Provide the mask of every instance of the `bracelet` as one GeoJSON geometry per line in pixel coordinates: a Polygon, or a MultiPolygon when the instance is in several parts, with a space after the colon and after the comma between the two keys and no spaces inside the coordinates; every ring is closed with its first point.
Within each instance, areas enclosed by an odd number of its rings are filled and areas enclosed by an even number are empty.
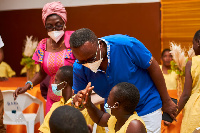
{"type": "Polygon", "coordinates": [[[31,89],[33,89],[33,83],[31,81],[27,81],[25,84],[25,85],[30,84],[31,86],[30,90],[31,89]]]}

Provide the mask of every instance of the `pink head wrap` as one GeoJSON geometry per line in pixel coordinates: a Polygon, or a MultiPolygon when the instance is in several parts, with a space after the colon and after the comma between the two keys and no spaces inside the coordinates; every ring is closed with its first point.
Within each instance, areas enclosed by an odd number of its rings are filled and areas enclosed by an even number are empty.
{"type": "Polygon", "coordinates": [[[66,24],[67,20],[67,13],[64,6],[62,5],[60,1],[56,2],[47,3],[43,8],[42,13],[42,20],[45,26],[45,23],[46,19],[49,15],[53,14],[56,14],[60,16],[66,24]]]}

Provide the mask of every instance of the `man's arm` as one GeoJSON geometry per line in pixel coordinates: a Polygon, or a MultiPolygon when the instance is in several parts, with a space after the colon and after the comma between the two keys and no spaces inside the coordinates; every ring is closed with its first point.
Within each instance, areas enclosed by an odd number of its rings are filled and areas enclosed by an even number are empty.
{"type": "Polygon", "coordinates": [[[157,88],[159,93],[162,100],[162,108],[163,112],[165,112],[169,114],[172,118],[173,119],[175,119],[177,111],[177,105],[173,102],[168,94],[164,78],[159,66],[156,60],[153,58],[152,62],[149,68],[147,68],[148,71],[154,83],[157,88]]]}

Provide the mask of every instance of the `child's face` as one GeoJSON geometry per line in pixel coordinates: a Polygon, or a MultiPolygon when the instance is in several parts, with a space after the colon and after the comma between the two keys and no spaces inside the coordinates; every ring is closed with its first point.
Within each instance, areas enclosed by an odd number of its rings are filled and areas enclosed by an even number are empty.
{"type": "Polygon", "coordinates": [[[198,52],[199,47],[198,49],[198,44],[197,40],[194,40],[193,38],[193,49],[195,53],[195,55],[198,55],[197,50],[198,52]]]}
{"type": "Polygon", "coordinates": [[[172,61],[172,56],[170,52],[169,51],[165,51],[162,57],[163,65],[166,66],[170,66],[170,61],[172,61]]]}
{"type": "MultiPolygon", "coordinates": [[[[55,84],[60,84],[58,83],[64,82],[60,80],[60,72],[61,74],[60,70],[58,70],[55,76],[55,84]]],[[[58,91],[59,90],[63,88],[64,88],[64,83],[63,83],[57,86],[58,91]]]]}
{"type": "Polygon", "coordinates": [[[108,97],[107,103],[109,107],[107,108],[111,108],[111,114],[114,115],[113,113],[113,109],[115,109],[115,104],[116,102],[114,100],[114,93],[116,89],[116,86],[115,88],[114,86],[110,92],[109,96],[108,97]]]}

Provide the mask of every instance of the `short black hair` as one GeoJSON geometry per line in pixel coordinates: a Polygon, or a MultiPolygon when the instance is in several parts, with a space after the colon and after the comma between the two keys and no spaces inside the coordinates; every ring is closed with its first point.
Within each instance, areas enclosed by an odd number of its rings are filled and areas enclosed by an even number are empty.
{"type": "Polygon", "coordinates": [[[122,83],[118,83],[115,87],[117,88],[114,92],[114,99],[117,103],[118,101],[120,105],[123,106],[124,110],[130,113],[133,113],[134,112],[137,105],[140,99],[140,95],[139,91],[136,87],[136,86],[130,83],[126,82],[120,82],[122,83]]]}
{"type": "Polygon", "coordinates": [[[163,50],[161,54],[161,57],[163,57],[164,53],[167,51],[171,52],[169,51],[172,51],[168,48],[167,48],[163,50]]]}
{"type": "Polygon", "coordinates": [[[97,45],[98,39],[94,32],[87,28],[82,28],[77,30],[71,34],[69,44],[70,42],[70,47],[73,48],[78,48],[84,44],[84,43],[88,41],[92,43],[96,43],[97,45]]]}
{"type": "Polygon", "coordinates": [[[193,38],[193,40],[197,41],[200,40],[200,30],[198,30],[195,34],[193,38]]]}
{"type": "Polygon", "coordinates": [[[58,69],[61,71],[60,76],[61,80],[60,78],[61,81],[66,81],[72,88],[73,82],[73,67],[71,66],[63,66],[58,69]]]}
{"type": "Polygon", "coordinates": [[[49,121],[50,132],[53,133],[88,133],[88,129],[87,124],[84,117],[81,112],[77,109],[73,107],[66,105],[62,106],[61,106],[55,109],[52,114],[49,121]]]}

